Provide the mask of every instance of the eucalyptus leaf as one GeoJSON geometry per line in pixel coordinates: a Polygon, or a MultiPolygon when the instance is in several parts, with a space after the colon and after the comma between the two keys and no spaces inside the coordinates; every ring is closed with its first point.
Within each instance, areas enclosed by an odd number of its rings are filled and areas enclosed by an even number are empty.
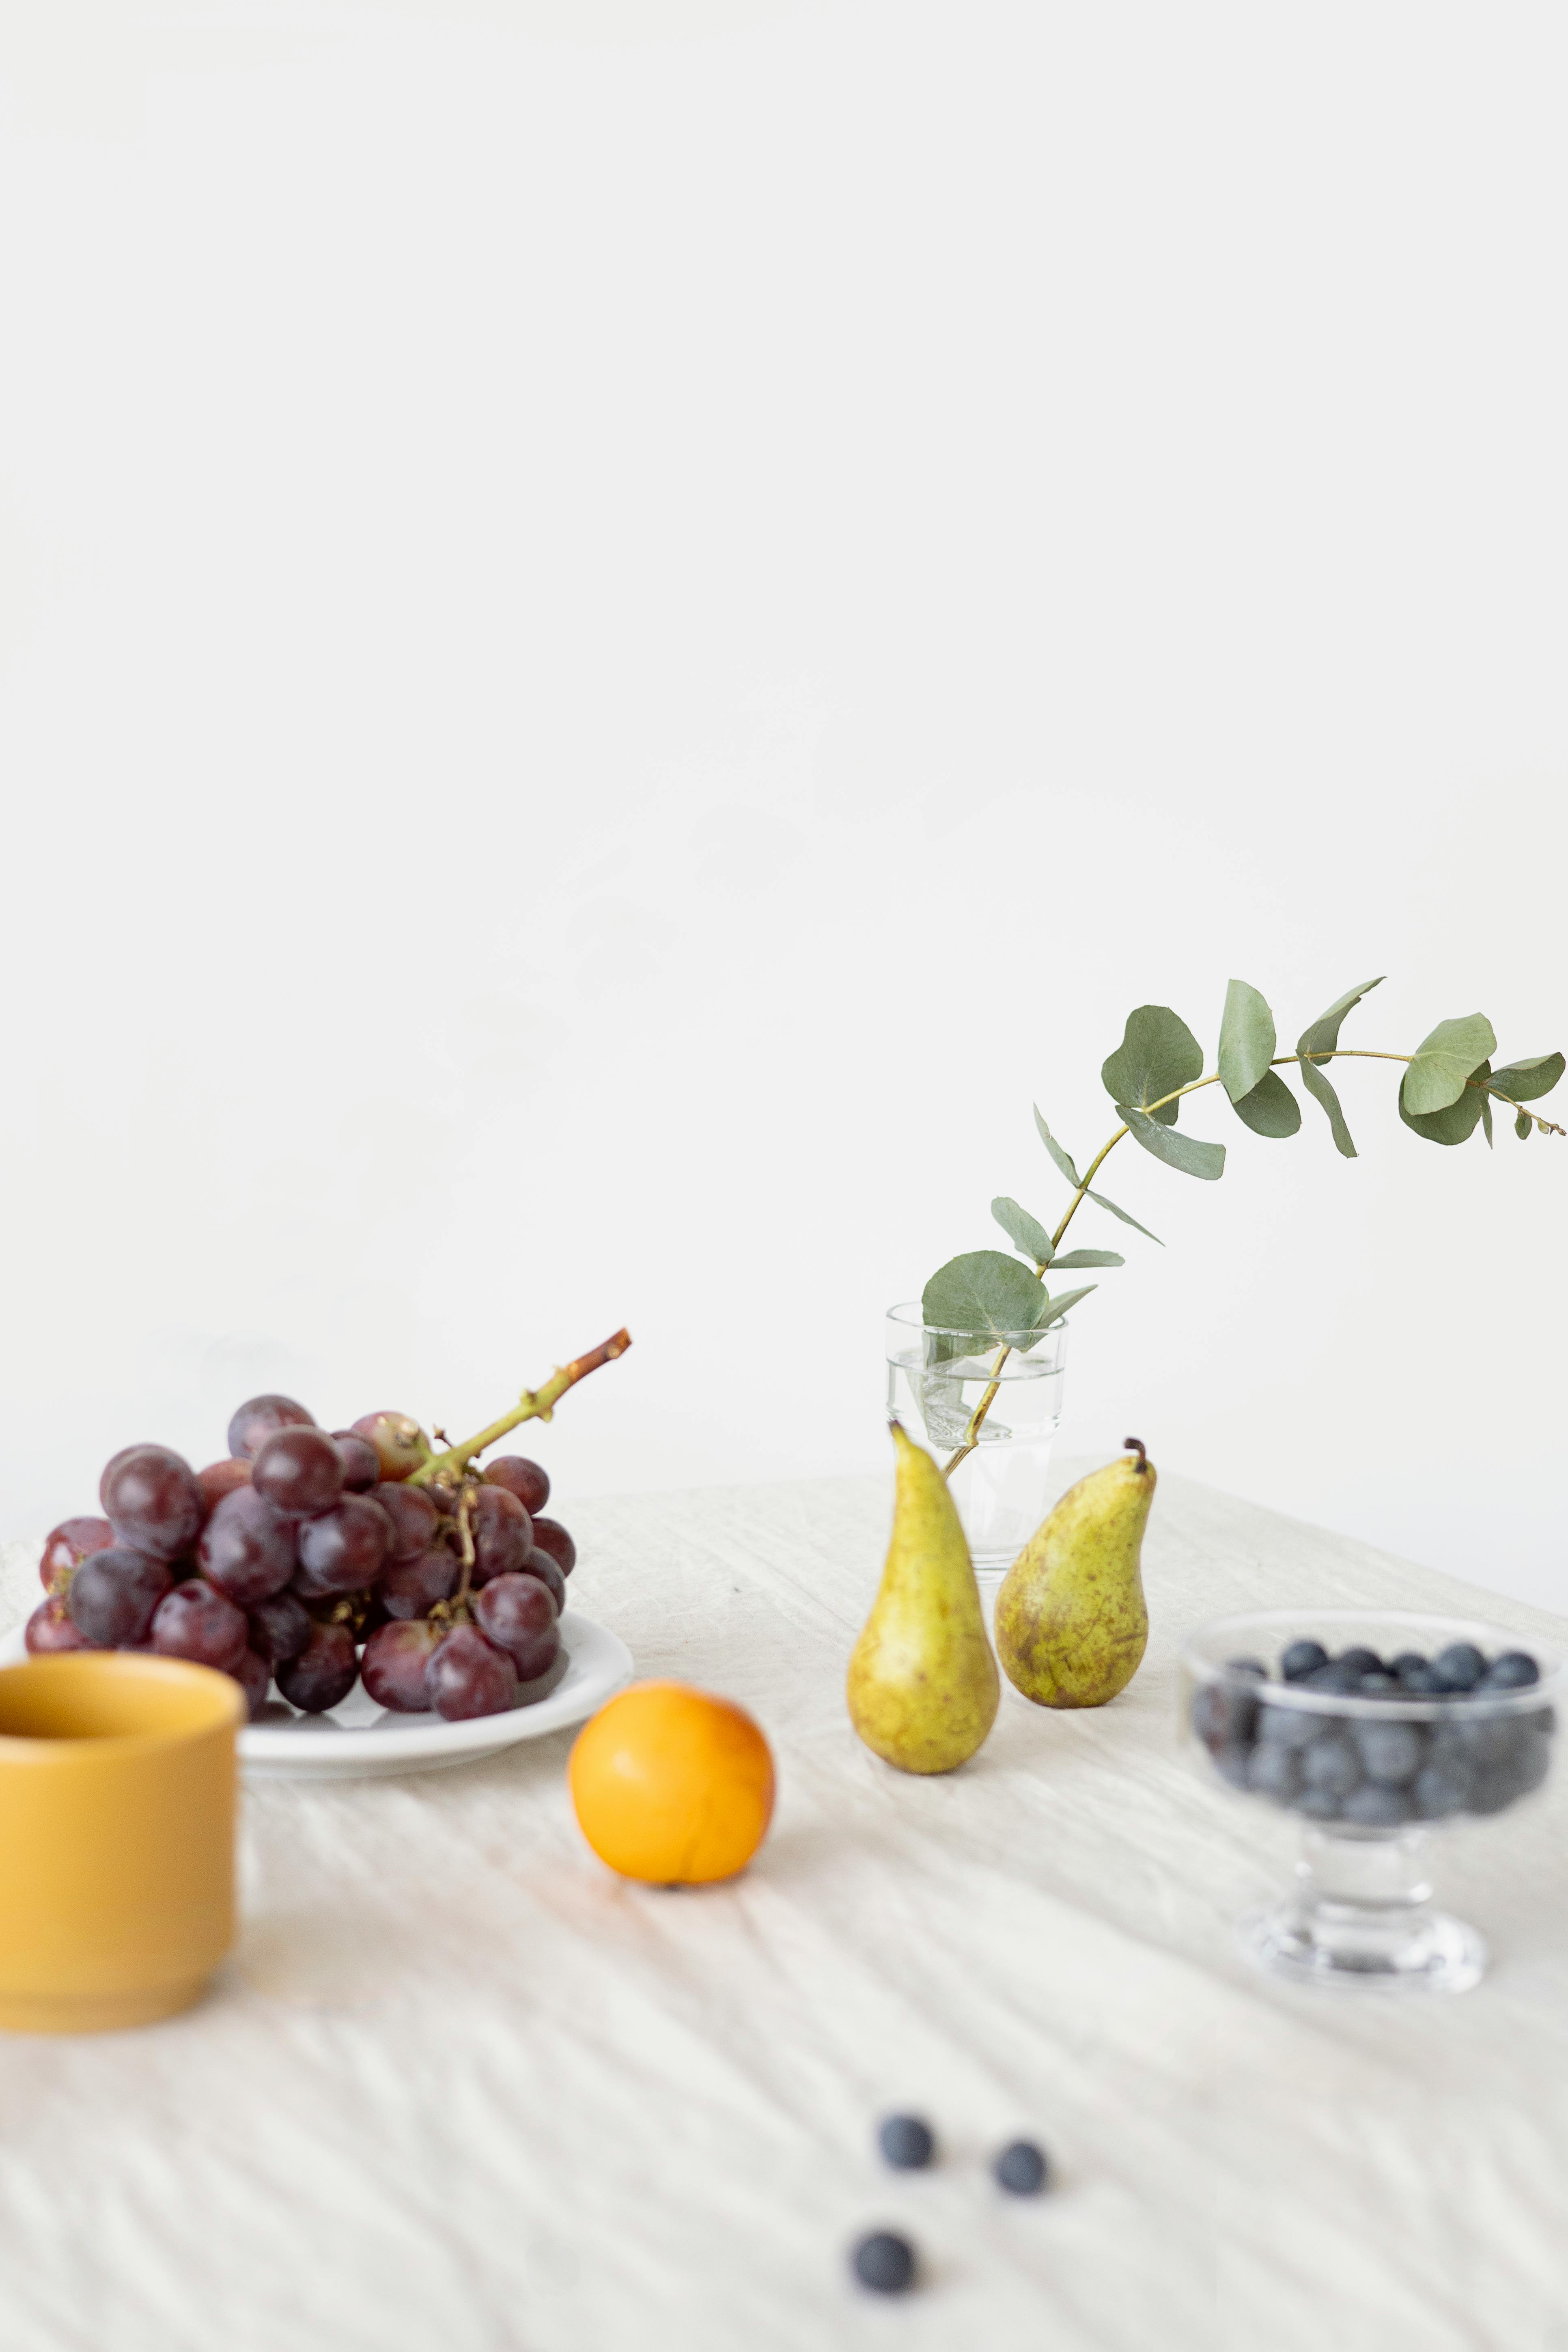
{"type": "Polygon", "coordinates": [[[1037,1265],[1049,1265],[1052,1255],[1050,1238],[1045,1228],[1016,1202],[1004,1195],[994,1200],[991,1205],[992,1214],[1018,1249],[1037,1265]]]}
{"type": "Polygon", "coordinates": [[[1179,1106],[1173,1101],[1162,1103],[1162,1098],[1203,1076],[1203,1052],[1186,1024],[1168,1007],[1142,1006],[1128,1015],[1122,1045],[1104,1062],[1101,1075],[1108,1092],[1119,1107],[1126,1102],[1146,1111],[1151,1104],[1163,1103],[1152,1115],[1163,1126],[1174,1125],[1179,1106]]]}
{"type": "MultiPolygon", "coordinates": [[[[1266,1076],[1278,1038],[1274,1018],[1264,996],[1248,983],[1233,978],[1228,982],[1218,1047],[1218,1072],[1233,1106],[1255,1093],[1266,1076]]],[[[1291,1132],[1295,1130],[1262,1129],[1260,1132],[1291,1132]]]]}
{"type": "Polygon", "coordinates": [[[1554,1053],[1528,1062],[1511,1064],[1493,1073],[1492,1083],[1502,1095],[1516,1102],[1537,1099],[1552,1090],[1563,1076],[1565,1066],[1563,1054],[1554,1053]]]}
{"type": "MultiPolygon", "coordinates": [[[[1485,1097],[1479,1087],[1467,1085],[1457,1100],[1430,1114],[1415,1114],[1406,1109],[1401,1090],[1399,1108],[1401,1120],[1424,1139],[1447,1146],[1457,1146],[1468,1139],[1480,1120],[1485,1097]]],[[[1470,1075],[1479,1078],[1489,1076],[1489,1066],[1484,1062],[1470,1075]]]]}
{"type": "Polygon", "coordinates": [[[1301,1126],[1301,1113],[1295,1097],[1278,1072],[1268,1068],[1251,1091],[1233,1099],[1233,1108],[1247,1126],[1264,1137],[1281,1139],[1294,1135],[1301,1126]]]}
{"type": "Polygon", "coordinates": [[[1527,1112],[1520,1109],[1515,1121],[1515,1132],[1520,1139],[1528,1139],[1532,1132],[1533,1121],[1527,1112]]]}
{"type": "MultiPolygon", "coordinates": [[[[1058,1171],[1076,1191],[1082,1189],[1082,1181],[1072,1160],[1053,1137],[1038,1108],[1034,1106],[1034,1116],[1037,1129],[1058,1171]]],[[[1085,1197],[1163,1247],[1163,1242],[1137,1220],[1100,1193],[1086,1190],[1085,1197]]]]}
{"type": "Polygon", "coordinates": [[[1160,1245],[1165,1246],[1157,1235],[1129,1213],[1102,1195],[1093,1191],[1088,1191],[1085,1197],[1160,1245]]]}
{"type": "Polygon", "coordinates": [[[1075,1270],[1094,1267],[1117,1267],[1125,1265],[1124,1258],[1117,1253],[1092,1249],[1080,1249],[1063,1254],[1053,1261],[1054,1270],[1075,1270]]]}
{"type": "Polygon", "coordinates": [[[983,1344],[991,1344],[1015,1333],[1036,1331],[1047,1305],[1044,1285],[1016,1258],[994,1250],[964,1254],[948,1262],[929,1279],[922,1295],[922,1316],[927,1325],[972,1336],[983,1344]]]}
{"type": "Polygon", "coordinates": [[[1335,1145],[1344,1157],[1357,1157],[1336,1093],[1329,1080],[1308,1056],[1331,1054],[1337,1046],[1340,1027],[1345,1015],[1373,989],[1382,983],[1380,976],[1348,992],[1306,1029],[1297,1044],[1302,1084],[1328,1115],[1335,1145]]]}
{"type": "Polygon", "coordinates": [[[1225,1147],[1172,1132],[1140,1108],[1118,1103],[1117,1111],[1136,1140],[1156,1158],[1187,1174],[1209,1181],[1217,1180],[1223,1173],[1226,1155],[1225,1147]]]}
{"type": "Polygon", "coordinates": [[[1041,1319],[1041,1328],[1045,1329],[1058,1321],[1079,1302],[1092,1292],[1099,1286],[1089,1285],[1059,1295],[1049,1301],[1045,1314],[1041,1319]]]}
{"type": "Polygon", "coordinates": [[[1401,1107],[1415,1116],[1440,1111],[1458,1100],[1472,1072],[1496,1050],[1496,1036],[1487,1017],[1479,1013],[1440,1022],[1419,1046],[1405,1071],[1401,1088],[1401,1107]]]}
{"type": "Polygon", "coordinates": [[[1489,1097],[1483,1090],[1481,1096],[1481,1120],[1489,1150],[1494,1146],[1493,1121],[1489,1097]]]}
{"type": "Polygon", "coordinates": [[[1037,1129],[1048,1151],[1059,1171],[1075,1191],[1080,1189],[1081,1180],[1070,1157],[1055,1139],[1037,1106],[1034,1106],[1034,1116],[1037,1129]]]}

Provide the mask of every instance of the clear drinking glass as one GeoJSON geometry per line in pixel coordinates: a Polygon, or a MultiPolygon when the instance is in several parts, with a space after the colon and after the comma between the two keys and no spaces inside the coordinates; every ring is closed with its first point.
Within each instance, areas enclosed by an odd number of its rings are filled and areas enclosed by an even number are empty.
{"type": "Polygon", "coordinates": [[[996,1392],[977,1434],[977,1444],[954,1473],[951,1485],[978,1577],[994,1584],[1046,1516],[1051,1450],[1061,1416],[1068,1326],[984,1337],[925,1325],[919,1300],[893,1307],[885,1319],[889,1413],[926,1442],[940,1461],[963,1445],[973,1414],[994,1381],[996,1392]]]}
{"type": "Polygon", "coordinates": [[[1550,1769],[1565,1666],[1552,1652],[1489,1623],[1413,1612],[1332,1609],[1252,1612],[1215,1621],[1190,1638],[1182,1654],[1182,1729],[1226,1786],[1296,1815],[1301,1826],[1294,1890],[1283,1900],[1237,1923],[1241,1947],[1258,1965],[1295,1981],[1387,1990],[1465,1990],[1479,1981],[1488,1962],[1485,1942],[1470,1926],[1432,1907],[1431,1832],[1450,1820],[1497,1816],[1540,1788],[1550,1769]],[[1395,1671],[1361,1673],[1350,1690],[1282,1679],[1280,1658],[1292,1643],[1316,1641],[1334,1661],[1359,1647],[1396,1669],[1401,1659],[1436,1660],[1455,1644],[1472,1644],[1490,1663],[1506,1654],[1532,1658],[1539,1679],[1520,1686],[1424,1693],[1395,1671]]]}

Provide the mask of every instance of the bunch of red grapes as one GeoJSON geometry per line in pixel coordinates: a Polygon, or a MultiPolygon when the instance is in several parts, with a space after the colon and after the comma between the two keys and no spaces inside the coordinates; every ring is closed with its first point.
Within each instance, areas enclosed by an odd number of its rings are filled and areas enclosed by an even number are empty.
{"type": "Polygon", "coordinates": [[[242,1404],[228,1425],[229,1457],[196,1473],[171,1449],[147,1443],[122,1449],[104,1468],[99,1491],[103,1517],[67,1518],[47,1538],[39,1572],[47,1595],[26,1628],[28,1652],[112,1648],[155,1652],[225,1671],[242,1685],[254,1721],[275,1685],[293,1708],[317,1714],[341,1704],[362,1676],[371,1699],[386,1708],[457,1719],[499,1713],[547,1695],[563,1671],[558,1620],[576,1549],[565,1528],[541,1514],[551,1486],[543,1468],[518,1455],[455,1472],[437,1463],[426,1482],[407,1483],[433,1461],[428,1440],[409,1416],[383,1411],[330,1434],[294,1400],[268,1394],[242,1404]]]}

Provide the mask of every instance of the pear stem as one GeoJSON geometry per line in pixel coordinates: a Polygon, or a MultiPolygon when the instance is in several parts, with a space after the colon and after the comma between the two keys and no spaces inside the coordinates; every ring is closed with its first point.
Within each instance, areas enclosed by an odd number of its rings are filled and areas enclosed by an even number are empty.
{"type": "MultiPolygon", "coordinates": [[[[977,1446],[979,1432],[999,1391],[1001,1371],[1013,1349],[1008,1342],[1000,1347],[985,1389],[965,1429],[963,1440],[943,1466],[942,1475],[946,1480],[977,1446]]],[[[1123,1124],[1100,1148],[1080,1181],[1050,1242],[1053,1260],[1068,1226],[1107,1155],[1131,1130],[1123,1124]]],[[[1306,1055],[1295,1054],[1272,1057],[1269,1068],[1311,1061],[1314,1065],[1336,1058],[1375,1058],[1409,1064],[1415,1056],[1375,1050],[1335,1047],[1306,1055]]],[[[1540,1131],[1563,1136],[1567,1130],[1520,1104],[1489,1083],[1470,1078],[1465,1082],[1531,1118],[1540,1131]]],[[[1218,1071],[1187,1083],[1142,1108],[1150,1115],[1189,1094],[1220,1082],[1218,1071]]],[[[1048,1263],[1036,1265],[1037,1278],[1044,1281],[1048,1263]]]]}

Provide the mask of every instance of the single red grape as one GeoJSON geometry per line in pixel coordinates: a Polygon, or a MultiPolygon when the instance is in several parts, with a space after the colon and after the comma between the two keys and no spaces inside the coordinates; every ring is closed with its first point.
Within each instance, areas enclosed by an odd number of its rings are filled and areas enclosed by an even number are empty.
{"type": "Polygon", "coordinates": [[[376,1631],[364,1646],[361,1671],[367,1693],[375,1703],[393,1711],[415,1713],[427,1711],[430,1704],[426,1686],[426,1667],[433,1653],[446,1638],[444,1629],[423,1619],[388,1622],[376,1631]]]}
{"type": "Polygon", "coordinates": [[[247,1612],[250,1648],[258,1657],[271,1664],[297,1657],[309,1643],[313,1623],[302,1601],[293,1593],[285,1590],[259,1601],[247,1612]]]}
{"type": "Polygon", "coordinates": [[[353,1424],[353,1433],[368,1440],[377,1453],[383,1480],[395,1483],[406,1478],[430,1457],[429,1443],[418,1423],[406,1414],[386,1411],[363,1415],[353,1424]]]}
{"type": "Polygon", "coordinates": [[[27,1620],[25,1639],[28,1654],[35,1655],[89,1648],[92,1646],[71,1617],[65,1598],[57,1594],[43,1601],[27,1620]]]}
{"type": "Polygon", "coordinates": [[[369,1585],[380,1573],[386,1559],[391,1536],[389,1518],[374,1499],[364,1495],[347,1495],[331,1509],[304,1521],[298,1528],[296,1549],[300,1565],[299,1588],[316,1595],[357,1591],[369,1585]]]}
{"type": "Polygon", "coordinates": [[[330,1509],[342,1494],[344,1476],[343,1460],[331,1437],[320,1429],[295,1426],[279,1430],[264,1441],[253,1462],[253,1488],[278,1509],[294,1517],[307,1517],[330,1509]]]}
{"type": "Polygon", "coordinates": [[[265,1394],[249,1400],[237,1410],[228,1426],[227,1440],[232,1456],[253,1458],[268,1436],[285,1426],[315,1426],[314,1417],[298,1402],[279,1394],[265,1394]]]}
{"type": "Polygon", "coordinates": [[[379,1456],[368,1440],[350,1429],[331,1433],[344,1462],[344,1483],[348,1492],[363,1493],[372,1489],[381,1478],[379,1456]]]}
{"type": "Polygon", "coordinates": [[[191,1467],[170,1448],[148,1443],[122,1450],[104,1470],[99,1498],[119,1542],[152,1559],[166,1561],[179,1558],[190,1549],[206,1517],[206,1507],[191,1467]]]}
{"type": "Polygon", "coordinates": [[[257,1721],[267,1700],[272,1678],[271,1665],[254,1651],[247,1649],[237,1665],[229,1670],[245,1695],[249,1720],[257,1721]]]}
{"type": "Polygon", "coordinates": [[[250,1484],[251,1465],[249,1459],[230,1456],[208,1465],[196,1474],[197,1484],[209,1514],[226,1495],[241,1486],[250,1484]]]}
{"type": "Polygon", "coordinates": [[[108,1520],[100,1517],[78,1517],[59,1523],[46,1538],[39,1566],[40,1581],[49,1593],[63,1596],[77,1566],[86,1555],[110,1547],[116,1539],[108,1520]]]}
{"type": "Polygon", "coordinates": [[[528,1514],[517,1497],[504,1487],[480,1485],[475,1494],[472,1509],[472,1528],[476,1555],[472,1580],[477,1588],[495,1576],[517,1571],[532,1545],[532,1526],[528,1514]]]}
{"type": "Polygon", "coordinates": [[[542,1510],[549,1497],[551,1484],[547,1472],[538,1464],[522,1456],[502,1456],[490,1463],[483,1473],[484,1479],[511,1491],[531,1516],[542,1510]]]}
{"type": "Polygon", "coordinates": [[[449,1598],[457,1587],[461,1569],[456,1555],[444,1547],[433,1547],[416,1559],[393,1562],[384,1571],[378,1591],[388,1617],[397,1621],[423,1618],[437,1601],[449,1598]]]}
{"type": "Polygon", "coordinates": [[[517,1676],[510,1658],[474,1626],[459,1625],[447,1634],[432,1654],[426,1668],[426,1683],[428,1705],[446,1719],[456,1720],[497,1714],[510,1709],[517,1696],[517,1676]]]}
{"type": "Polygon", "coordinates": [[[154,1612],[172,1582],[167,1565],[121,1545],[88,1555],[74,1574],[67,1604],[73,1620],[89,1643],[95,1647],[117,1647],[145,1643],[154,1612]]]}
{"type": "Polygon", "coordinates": [[[372,1490],[372,1497],[387,1515],[393,1532],[389,1555],[394,1560],[416,1558],[428,1547],[436,1534],[438,1516],[437,1507],[427,1489],[384,1481],[372,1490]]]}
{"type": "Polygon", "coordinates": [[[474,1613],[480,1631],[510,1655],[521,1681],[530,1681],[545,1672],[553,1662],[560,1645],[555,1602],[547,1589],[536,1577],[508,1573],[489,1580],[475,1599],[474,1613]]]}
{"type": "Polygon", "coordinates": [[[533,1521],[533,1543],[536,1548],[543,1550],[554,1559],[563,1577],[570,1577],[576,1559],[576,1549],[574,1540],[564,1527],[551,1517],[536,1516],[533,1521]]]}
{"type": "Polygon", "coordinates": [[[199,1578],[172,1589],[159,1603],[152,1620],[151,1639],[154,1651],[227,1672],[235,1672],[248,1647],[247,1621],[243,1612],[216,1589],[199,1578]]]}
{"type": "Polygon", "coordinates": [[[358,1678],[358,1660],[353,1637],[346,1625],[333,1623],[315,1623],[305,1649],[294,1659],[278,1663],[274,1677],[284,1698],[304,1713],[321,1713],[334,1706],[349,1695],[358,1678]]]}
{"type": "Polygon", "coordinates": [[[251,1608],[284,1588],[295,1569],[295,1526],[251,1486],[240,1486],[218,1503],[202,1533],[197,1556],[205,1578],[242,1609],[251,1608]]]}
{"type": "Polygon", "coordinates": [[[536,1579],[546,1586],[552,1595],[558,1615],[565,1607],[565,1580],[558,1565],[551,1556],[535,1546],[527,1555],[522,1564],[521,1573],[536,1579]]]}

